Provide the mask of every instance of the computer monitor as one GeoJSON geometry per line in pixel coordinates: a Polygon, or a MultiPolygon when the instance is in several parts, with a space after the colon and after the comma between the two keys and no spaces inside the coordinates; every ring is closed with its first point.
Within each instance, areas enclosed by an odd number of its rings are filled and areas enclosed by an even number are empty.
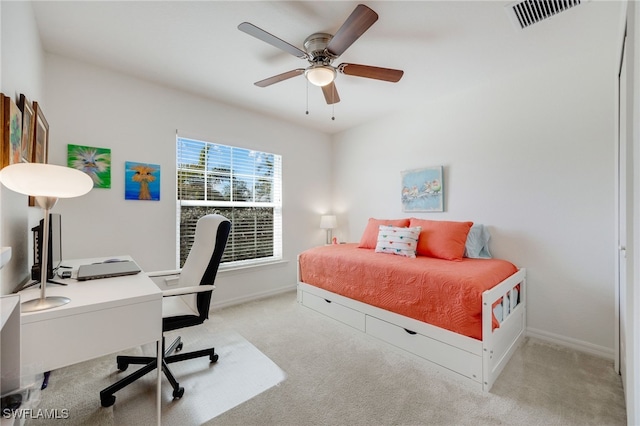
{"type": "MultiPolygon", "coordinates": [[[[56,213],[50,213],[49,218],[49,239],[47,280],[53,279],[56,272],[62,261],[61,215],[56,213]]],[[[39,281],[41,277],[40,272],[40,268],[42,256],[42,245],[43,237],[44,219],[42,219],[37,227],[32,228],[34,235],[34,261],[35,265],[32,269],[32,279],[39,281]]]]}

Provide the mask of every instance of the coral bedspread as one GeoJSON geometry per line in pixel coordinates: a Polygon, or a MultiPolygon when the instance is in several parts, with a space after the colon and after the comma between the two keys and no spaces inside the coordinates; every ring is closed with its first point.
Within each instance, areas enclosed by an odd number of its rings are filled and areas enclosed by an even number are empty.
{"type": "Polygon", "coordinates": [[[476,339],[482,340],[482,293],[517,272],[517,267],[508,261],[497,259],[473,259],[465,258],[459,261],[452,261],[422,256],[411,258],[376,252],[372,249],[357,248],[357,244],[341,244],[312,248],[300,254],[299,259],[301,281],[346,297],[431,324],[476,339]]]}

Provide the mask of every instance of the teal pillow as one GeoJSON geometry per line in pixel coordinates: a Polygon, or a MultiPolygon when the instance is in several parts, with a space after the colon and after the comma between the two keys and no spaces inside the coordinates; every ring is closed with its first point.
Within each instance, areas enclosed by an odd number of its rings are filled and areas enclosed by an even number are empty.
{"type": "Polygon", "coordinates": [[[487,228],[481,224],[474,224],[469,231],[465,245],[464,257],[471,258],[493,258],[489,251],[489,246],[490,234],[487,228]]]}

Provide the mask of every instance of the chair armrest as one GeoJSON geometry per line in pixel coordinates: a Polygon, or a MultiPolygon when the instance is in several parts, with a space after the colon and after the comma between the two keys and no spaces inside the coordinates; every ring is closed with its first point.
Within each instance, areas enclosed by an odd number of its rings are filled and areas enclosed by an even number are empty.
{"type": "Polygon", "coordinates": [[[179,282],[181,270],[165,270],[163,271],[158,271],[147,273],[147,276],[162,290],[167,290],[174,287],[179,282]]]}
{"type": "Polygon", "coordinates": [[[168,297],[180,295],[200,293],[199,292],[211,291],[215,289],[215,285],[199,285],[197,286],[192,286],[176,288],[175,289],[163,290],[163,297],[168,297]]]}
{"type": "Polygon", "coordinates": [[[176,275],[180,275],[181,271],[181,269],[176,269],[178,270],[174,270],[156,271],[147,273],[147,276],[152,277],[150,278],[156,277],[171,276],[176,275]]]}

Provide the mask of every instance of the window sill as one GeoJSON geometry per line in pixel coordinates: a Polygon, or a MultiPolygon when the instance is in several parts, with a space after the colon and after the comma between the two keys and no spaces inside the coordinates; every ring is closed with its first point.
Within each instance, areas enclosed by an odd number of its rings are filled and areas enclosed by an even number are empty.
{"type": "Polygon", "coordinates": [[[219,267],[218,274],[221,275],[232,275],[249,272],[252,272],[257,269],[265,269],[270,268],[281,267],[286,266],[290,260],[282,259],[280,260],[273,260],[261,262],[257,262],[244,265],[232,265],[228,266],[222,265],[219,267]]]}

